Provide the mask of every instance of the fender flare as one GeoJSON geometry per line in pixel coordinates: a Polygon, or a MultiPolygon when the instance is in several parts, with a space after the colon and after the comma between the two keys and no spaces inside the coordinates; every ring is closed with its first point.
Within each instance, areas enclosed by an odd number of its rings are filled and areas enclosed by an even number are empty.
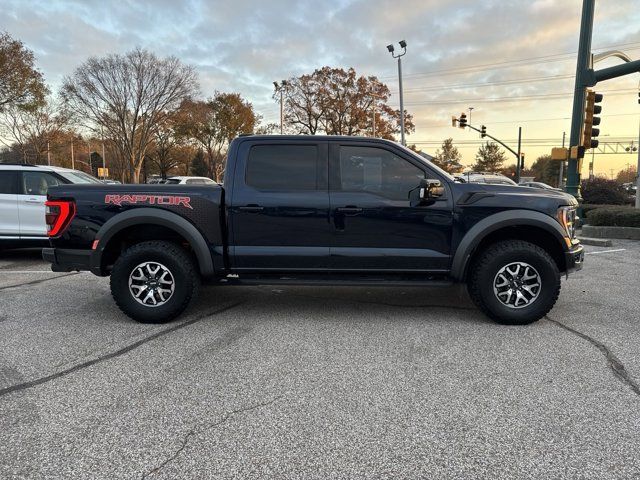
{"type": "Polygon", "coordinates": [[[196,256],[201,274],[206,277],[214,274],[213,259],[208,244],[203,236],[196,227],[187,220],[175,213],[163,209],[143,208],[134,208],[121,213],[114,216],[104,223],[97,233],[95,238],[98,242],[98,248],[92,253],[90,261],[92,272],[104,276],[101,265],[103,253],[110,240],[118,233],[124,229],[135,225],[146,224],[158,225],[169,228],[179,234],[188,241],[196,256]]]}
{"type": "Polygon", "coordinates": [[[504,227],[513,226],[530,226],[540,228],[552,234],[558,241],[563,251],[568,251],[565,241],[566,233],[561,226],[558,221],[548,215],[535,211],[518,209],[499,212],[483,219],[477,223],[464,235],[457,248],[451,265],[451,277],[457,281],[462,281],[465,277],[471,256],[478,245],[489,234],[504,227]]]}

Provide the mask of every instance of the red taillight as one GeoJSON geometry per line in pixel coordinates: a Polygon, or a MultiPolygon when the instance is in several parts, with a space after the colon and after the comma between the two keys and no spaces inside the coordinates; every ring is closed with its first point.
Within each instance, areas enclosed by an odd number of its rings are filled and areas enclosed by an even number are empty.
{"type": "Polygon", "coordinates": [[[75,215],[75,203],[71,201],[51,201],[49,200],[45,202],[46,212],[45,217],[48,228],[48,237],[54,237],[60,235],[69,224],[75,215]]]}

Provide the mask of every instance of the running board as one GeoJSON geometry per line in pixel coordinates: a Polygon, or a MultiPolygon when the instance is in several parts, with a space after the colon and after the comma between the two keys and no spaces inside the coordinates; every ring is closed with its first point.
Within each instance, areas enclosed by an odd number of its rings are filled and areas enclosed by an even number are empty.
{"type": "Polygon", "coordinates": [[[451,280],[442,276],[408,275],[382,276],[368,276],[329,274],[321,275],[263,274],[245,276],[230,275],[213,283],[220,285],[292,285],[315,286],[353,286],[406,287],[450,287],[455,283],[451,280]]]}

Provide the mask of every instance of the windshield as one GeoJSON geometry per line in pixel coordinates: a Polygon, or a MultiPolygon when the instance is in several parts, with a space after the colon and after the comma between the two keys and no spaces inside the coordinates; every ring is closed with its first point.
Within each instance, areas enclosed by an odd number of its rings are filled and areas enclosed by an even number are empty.
{"type": "Polygon", "coordinates": [[[166,180],[163,182],[166,184],[178,184],[180,183],[180,179],[170,178],[166,180]]]}
{"type": "Polygon", "coordinates": [[[94,177],[90,175],[83,172],[77,171],[58,171],[58,173],[66,179],[75,184],[89,184],[102,183],[101,181],[94,177]]]}

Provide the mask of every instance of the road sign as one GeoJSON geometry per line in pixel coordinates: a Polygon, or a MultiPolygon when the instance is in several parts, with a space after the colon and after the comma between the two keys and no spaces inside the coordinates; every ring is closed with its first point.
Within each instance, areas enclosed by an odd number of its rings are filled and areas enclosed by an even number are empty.
{"type": "Polygon", "coordinates": [[[569,155],[569,151],[567,148],[563,147],[554,147],[556,148],[552,148],[551,156],[552,160],[558,160],[563,161],[568,159],[569,155]]]}
{"type": "Polygon", "coordinates": [[[108,168],[99,167],[98,170],[98,176],[101,177],[105,178],[109,176],[109,173],[108,168]]]}

